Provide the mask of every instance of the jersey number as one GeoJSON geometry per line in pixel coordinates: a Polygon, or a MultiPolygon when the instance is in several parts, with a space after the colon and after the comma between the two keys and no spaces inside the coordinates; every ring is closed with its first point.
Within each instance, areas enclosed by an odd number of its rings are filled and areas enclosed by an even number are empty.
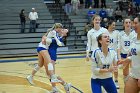
{"type": "Polygon", "coordinates": [[[110,39],[110,43],[113,43],[113,39],[110,39]]]}
{"type": "Polygon", "coordinates": [[[130,46],[130,41],[124,41],[124,45],[126,46],[130,46]]]}
{"type": "Polygon", "coordinates": [[[131,51],[132,56],[133,55],[137,55],[136,50],[136,48],[132,48],[131,51]]]}
{"type": "Polygon", "coordinates": [[[109,69],[110,65],[109,64],[107,65],[103,65],[102,69],[109,69]]]}

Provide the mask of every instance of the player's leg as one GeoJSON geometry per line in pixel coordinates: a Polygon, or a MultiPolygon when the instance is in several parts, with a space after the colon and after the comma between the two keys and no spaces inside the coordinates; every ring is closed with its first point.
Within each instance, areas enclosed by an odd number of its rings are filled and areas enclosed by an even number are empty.
{"type": "Polygon", "coordinates": [[[124,62],[123,65],[123,70],[124,82],[126,82],[128,78],[129,72],[129,62],[124,62]]]}
{"type": "Polygon", "coordinates": [[[61,81],[57,79],[57,77],[54,73],[54,68],[52,62],[51,64],[51,59],[49,54],[48,51],[49,50],[45,50],[40,52],[43,57],[45,63],[46,62],[47,63],[49,75],[50,75],[51,81],[52,83],[61,82],[61,81]]]}
{"type": "Polygon", "coordinates": [[[128,79],[125,84],[124,93],[139,93],[140,91],[140,87],[138,87],[138,80],[133,78],[129,76],[128,79]]]}
{"type": "Polygon", "coordinates": [[[39,62],[34,68],[32,71],[32,74],[28,76],[27,77],[28,82],[32,85],[34,85],[33,80],[34,75],[36,74],[39,69],[43,66],[44,62],[43,57],[42,58],[41,54],[38,53],[38,62],[39,62]]]}
{"type": "Polygon", "coordinates": [[[114,72],[114,79],[116,88],[119,89],[120,88],[118,82],[118,71],[116,72],[114,72]]]}

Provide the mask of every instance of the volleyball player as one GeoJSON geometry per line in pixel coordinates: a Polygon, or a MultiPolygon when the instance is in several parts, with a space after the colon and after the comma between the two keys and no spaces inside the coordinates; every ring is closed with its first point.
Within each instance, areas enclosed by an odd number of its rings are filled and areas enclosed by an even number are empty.
{"type": "MultiPolygon", "coordinates": [[[[117,53],[118,54],[118,58],[121,59],[120,54],[119,47],[118,49],[119,45],[118,46],[119,38],[119,31],[117,30],[115,30],[115,23],[116,25],[115,21],[111,20],[108,22],[108,29],[110,40],[109,48],[110,48],[114,49],[117,53]]],[[[116,88],[119,89],[118,78],[118,72],[114,72],[114,76],[116,88]]]]}
{"type": "Polygon", "coordinates": [[[92,93],[102,93],[101,85],[105,89],[107,93],[117,93],[117,90],[112,77],[112,72],[116,72],[117,70],[117,61],[118,61],[117,57],[117,53],[112,49],[108,47],[109,43],[110,43],[109,36],[108,34],[104,33],[103,33],[99,35],[97,39],[98,44],[98,48],[96,48],[94,52],[93,52],[91,57],[92,61],[92,70],[91,85],[92,93]]]}
{"type": "Polygon", "coordinates": [[[43,42],[40,42],[38,47],[37,49],[39,61],[38,65],[35,65],[37,66],[33,69],[32,74],[27,77],[27,81],[28,80],[30,84],[34,85],[33,80],[33,78],[36,72],[44,65],[47,75],[50,76],[50,80],[53,86],[53,92],[51,93],[58,93],[58,91],[56,91],[55,83],[58,82],[62,84],[62,86],[63,84],[66,91],[66,93],[69,93],[70,90],[69,90],[71,86],[68,82],[67,84],[64,80],[63,81],[61,77],[54,74],[55,73],[54,68],[52,61],[53,60],[55,61],[56,58],[53,57],[56,57],[56,52],[58,45],[58,41],[57,43],[56,37],[59,41],[59,38],[61,41],[62,37],[58,37],[58,35],[56,34],[61,33],[62,33],[62,24],[58,23],[55,23],[53,27],[50,29],[48,30],[51,31],[47,34],[44,35],[49,35],[53,34],[52,35],[55,39],[54,38],[53,40],[51,36],[43,36],[42,41],[43,42]],[[53,48],[50,48],[52,46],[54,45],[55,43],[55,47],[53,51],[53,48]],[[51,54],[50,56],[49,52],[53,53],[53,55],[51,54]],[[48,44],[50,40],[50,42],[51,42],[50,44],[48,44]],[[50,47],[50,45],[52,42],[52,45],[50,47]],[[54,33],[55,30],[57,33],[54,33]],[[49,47],[50,49],[49,51],[48,49],[49,47]],[[48,41],[46,40],[49,39],[48,41]],[[54,36],[55,35],[57,36],[54,36]]]}
{"type": "Polygon", "coordinates": [[[87,38],[87,44],[86,57],[87,62],[90,58],[89,53],[95,50],[98,46],[97,41],[97,37],[102,33],[108,33],[108,30],[107,29],[100,26],[101,18],[99,15],[94,15],[91,21],[93,28],[92,29],[88,31],[87,38]]]}
{"type": "MultiPolygon", "coordinates": [[[[120,32],[120,36],[119,40],[120,38],[119,43],[120,47],[118,48],[120,48],[120,52],[121,58],[122,59],[126,58],[129,51],[131,45],[136,39],[136,35],[135,31],[131,29],[131,20],[129,18],[125,18],[124,21],[123,25],[124,23],[124,30],[120,32]]],[[[127,77],[129,73],[129,64],[125,64],[124,62],[123,67],[123,71],[124,79],[124,83],[127,79],[127,77]]]]}
{"type": "Polygon", "coordinates": [[[131,53],[132,56],[127,57],[125,60],[122,60],[123,63],[128,63],[128,65],[131,61],[132,63],[131,69],[128,79],[125,84],[124,93],[140,93],[140,16],[139,16],[135,18],[133,24],[134,29],[137,34],[137,38],[136,40],[132,45],[130,49],[131,53]]]}

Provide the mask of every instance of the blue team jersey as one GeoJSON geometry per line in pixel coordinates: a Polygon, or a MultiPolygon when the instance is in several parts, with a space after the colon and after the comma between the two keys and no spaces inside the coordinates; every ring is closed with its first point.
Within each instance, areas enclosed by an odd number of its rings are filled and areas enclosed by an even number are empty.
{"type": "MultiPolygon", "coordinates": [[[[50,45],[48,49],[49,55],[50,53],[51,60],[52,60],[56,61],[57,57],[57,50],[58,46],[55,40],[56,39],[52,39],[52,43],[50,45]]],[[[62,37],[58,37],[58,38],[62,43],[62,37]]]]}

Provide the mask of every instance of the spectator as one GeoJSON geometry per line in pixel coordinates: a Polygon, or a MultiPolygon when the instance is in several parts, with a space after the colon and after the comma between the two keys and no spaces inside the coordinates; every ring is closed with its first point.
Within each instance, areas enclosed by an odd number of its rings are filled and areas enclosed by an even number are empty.
{"type": "Polygon", "coordinates": [[[21,29],[21,33],[24,33],[25,29],[26,18],[25,14],[25,10],[23,9],[22,9],[19,15],[20,17],[21,29]]]}
{"type": "Polygon", "coordinates": [[[94,0],[94,8],[99,8],[99,0],[94,0]]]}
{"type": "Polygon", "coordinates": [[[122,12],[119,8],[118,6],[115,11],[115,17],[116,21],[122,21],[123,17],[122,16],[122,12]]]}
{"type": "Polygon", "coordinates": [[[106,8],[106,0],[101,0],[101,8],[106,8]]]}
{"type": "Polygon", "coordinates": [[[136,8],[136,12],[139,12],[140,6],[139,8],[140,2],[140,0],[133,0],[135,3],[136,8]]]}
{"type": "Polygon", "coordinates": [[[114,20],[113,14],[114,12],[114,10],[111,5],[108,9],[106,9],[108,16],[109,21],[110,20],[114,20]]]}
{"type": "Polygon", "coordinates": [[[65,11],[68,16],[71,12],[71,0],[65,0],[65,11]]]}
{"type": "Polygon", "coordinates": [[[108,24],[108,20],[109,19],[105,18],[101,21],[101,27],[107,28],[108,24]]]}
{"type": "Polygon", "coordinates": [[[87,14],[87,15],[88,20],[89,24],[92,18],[96,13],[96,11],[91,8],[93,7],[89,7],[89,10],[87,14]]]}
{"type": "Polygon", "coordinates": [[[71,0],[71,2],[73,9],[74,14],[77,15],[78,9],[79,4],[80,6],[80,1],[78,0],[71,0]]]}
{"type": "Polygon", "coordinates": [[[92,6],[92,0],[85,0],[85,8],[90,8],[88,7],[92,6]]]}
{"type": "Polygon", "coordinates": [[[132,4],[130,3],[128,6],[128,16],[132,16],[134,12],[132,4]]]}
{"type": "Polygon", "coordinates": [[[102,19],[107,18],[107,13],[103,7],[99,12],[99,14],[102,19]]]}
{"type": "Polygon", "coordinates": [[[32,8],[32,12],[29,13],[30,25],[29,33],[30,32],[32,32],[32,29],[35,33],[36,31],[36,20],[38,19],[38,15],[36,11],[35,12],[35,8],[32,8]]]}
{"type": "Polygon", "coordinates": [[[84,1],[82,0],[80,0],[80,8],[83,9],[84,5],[84,1]]]}

